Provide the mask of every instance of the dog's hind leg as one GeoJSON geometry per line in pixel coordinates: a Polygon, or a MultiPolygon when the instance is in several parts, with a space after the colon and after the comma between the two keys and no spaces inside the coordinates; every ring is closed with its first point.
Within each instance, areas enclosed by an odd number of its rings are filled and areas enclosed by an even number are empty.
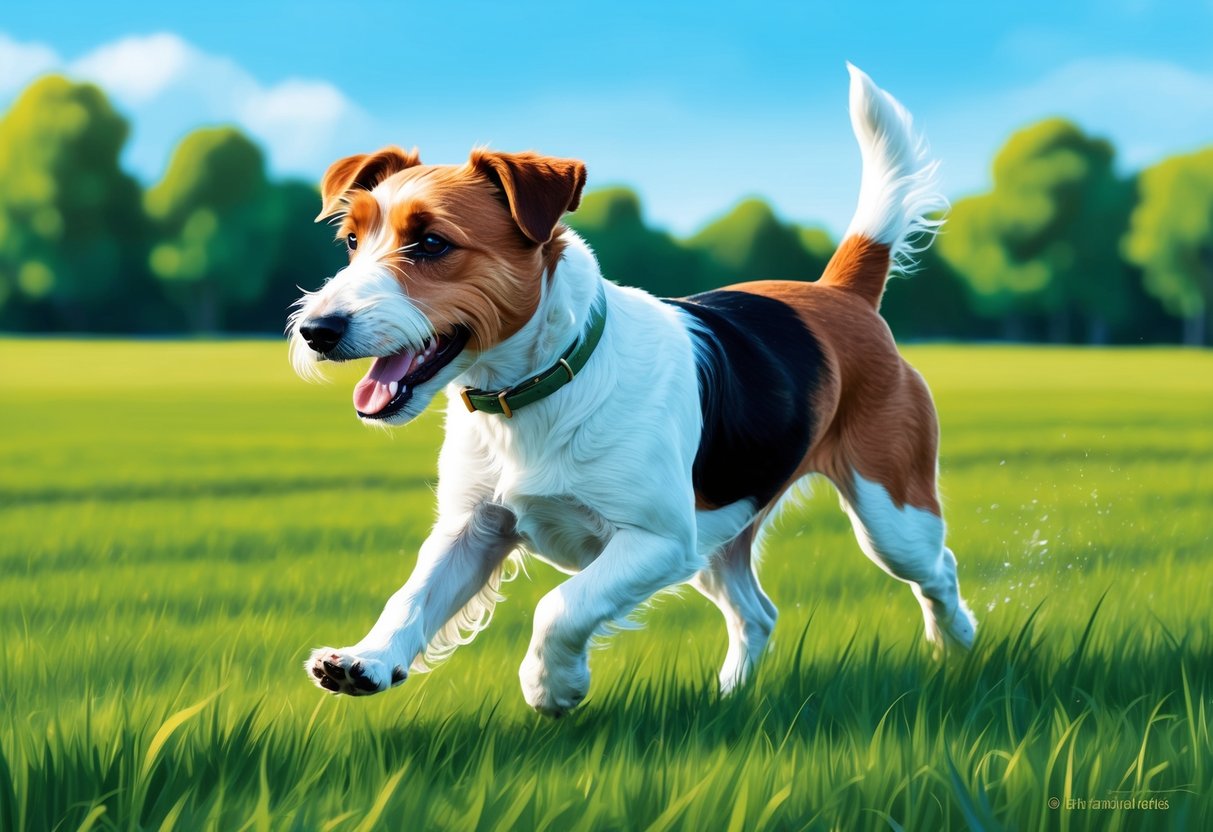
{"type": "Polygon", "coordinates": [[[768,642],[777,617],[777,610],[760,585],[752,561],[754,526],[749,526],[712,555],[708,567],[700,571],[690,583],[719,608],[725,619],[728,633],[728,649],[719,676],[721,691],[726,694],[745,681],[768,642]]]}
{"type": "Polygon", "coordinates": [[[837,487],[863,552],[891,576],[909,584],[923,610],[927,639],[940,651],[951,647],[970,648],[976,633],[976,621],[960,594],[955,556],[945,545],[945,529],[936,488],[938,430],[935,412],[926,383],[905,363],[887,386],[884,406],[862,409],[849,429],[839,432],[847,438],[834,444],[826,472],[837,487]]]}
{"type": "Polygon", "coordinates": [[[909,584],[923,611],[927,639],[939,650],[955,647],[969,649],[972,645],[976,629],[974,617],[960,595],[956,559],[951,550],[944,545],[944,522],[937,512],[905,504],[897,505],[884,485],[867,480],[856,472],[842,499],[844,508],[850,517],[861,548],[868,557],[890,575],[909,584]]]}

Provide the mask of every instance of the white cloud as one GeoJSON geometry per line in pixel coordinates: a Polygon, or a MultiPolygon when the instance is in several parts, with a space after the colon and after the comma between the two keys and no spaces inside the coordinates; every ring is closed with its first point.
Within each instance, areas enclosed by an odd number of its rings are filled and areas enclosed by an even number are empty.
{"type": "Polygon", "coordinates": [[[1130,57],[1105,57],[1070,61],[1029,84],[947,104],[918,115],[920,123],[927,125],[935,154],[944,161],[943,173],[946,189],[953,197],[988,187],[990,160],[1013,131],[1046,117],[1060,115],[1074,121],[1087,132],[1113,141],[1121,169],[1131,172],[1173,153],[1187,151],[1213,142],[1213,76],[1161,60],[1130,57]]]}
{"type": "Polygon", "coordinates": [[[275,172],[315,176],[336,154],[334,144],[345,129],[363,129],[365,118],[357,107],[338,89],[325,81],[291,78],[266,86],[232,60],[202,51],[175,34],[163,33],[125,38],[92,51],[70,65],[73,74],[99,82],[134,119],[136,127],[130,162],[142,171],[163,164],[170,143],[200,123],[237,123],[265,145],[275,172]]]}
{"type": "Polygon", "coordinates": [[[53,68],[60,63],[60,58],[51,47],[38,43],[19,43],[0,31],[0,96],[6,97],[17,92],[34,78],[53,68]]]}
{"type": "Polygon", "coordinates": [[[334,85],[318,80],[289,78],[275,84],[264,84],[231,59],[203,51],[172,32],[132,36],[99,46],[73,61],[65,63],[52,49],[35,43],[19,43],[0,33],[0,104],[35,76],[52,70],[99,84],[132,123],[132,138],[125,157],[128,164],[147,180],[159,177],[175,143],[199,125],[233,123],[241,126],[264,146],[273,172],[314,177],[335,157],[343,154],[350,143],[350,131],[361,135],[370,122],[366,115],[334,85]]]}
{"type": "Polygon", "coordinates": [[[191,64],[196,64],[205,57],[180,38],[172,34],[162,33],[144,37],[128,37],[98,48],[71,64],[70,73],[95,81],[111,95],[129,105],[144,103],[163,93],[175,84],[179,84],[191,64]]]}
{"type": "Polygon", "coordinates": [[[351,134],[365,134],[369,119],[334,86],[327,82],[290,79],[269,88],[252,89],[240,106],[239,120],[255,135],[273,149],[278,168],[297,172],[315,172],[319,165],[326,165],[336,154],[335,147],[351,134]],[[323,147],[323,154],[316,152],[323,147]]]}
{"type": "Polygon", "coordinates": [[[1074,61],[1051,73],[1035,84],[1005,96],[1001,105],[1010,113],[1063,114],[1092,132],[1114,138],[1124,162],[1134,166],[1150,162],[1167,153],[1213,140],[1213,75],[1196,72],[1166,61],[1134,58],[1099,58],[1074,61]]]}

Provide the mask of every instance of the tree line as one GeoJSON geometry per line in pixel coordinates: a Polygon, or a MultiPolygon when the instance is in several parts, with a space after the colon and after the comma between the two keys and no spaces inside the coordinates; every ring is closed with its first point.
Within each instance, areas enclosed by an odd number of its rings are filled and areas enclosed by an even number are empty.
{"type": "MultiPolygon", "coordinates": [[[[281,332],[290,302],[339,269],[346,259],[327,226],[312,223],[320,199],[313,183],[271,180],[260,148],[235,127],[202,128],[188,135],[175,148],[161,180],[144,189],[119,163],[130,127],[98,87],[49,75],[32,83],[0,119],[0,332],[160,333],[281,332]]],[[[912,281],[892,280],[881,310],[901,338],[1005,339],[1065,343],[1209,342],[1213,304],[1213,148],[1170,158],[1128,177],[1117,172],[1113,145],[1055,117],[1026,127],[1013,135],[994,158],[992,189],[956,202],[935,245],[922,254],[912,281]]],[[[761,199],[747,199],[684,239],[648,224],[639,197],[626,187],[591,191],[567,221],[593,245],[607,277],[666,296],[680,296],[751,278],[816,279],[837,244],[825,230],[784,221],[761,199]]]]}

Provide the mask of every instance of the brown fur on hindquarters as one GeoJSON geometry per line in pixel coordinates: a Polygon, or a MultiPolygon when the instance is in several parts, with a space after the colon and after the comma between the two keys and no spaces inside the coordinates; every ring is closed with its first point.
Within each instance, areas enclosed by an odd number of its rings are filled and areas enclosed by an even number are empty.
{"type": "Polygon", "coordinates": [[[899,355],[892,334],[877,310],[889,264],[888,246],[860,238],[850,238],[841,245],[819,282],[761,281],[737,285],[729,288],[772,297],[794,308],[822,346],[828,368],[810,403],[821,427],[806,456],[782,491],[807,474],[823,473],[848,497],[853,472],[884,486],[897,505],[908,505],[941,514],[936,487],[938,424],[932,397],[922,377],[899,355]]]}

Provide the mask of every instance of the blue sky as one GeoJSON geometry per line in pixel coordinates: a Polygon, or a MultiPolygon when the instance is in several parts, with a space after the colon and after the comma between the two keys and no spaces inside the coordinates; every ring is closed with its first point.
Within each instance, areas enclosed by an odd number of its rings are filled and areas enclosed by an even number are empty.
{"type": "Polygon", "coordinates": [[[0,15],[0,107],[8,104],[33,74],[56,70],[102,83],[134,124],[126,163],[146,181],[158,176],[176,139],[199,124],[237,122],[262,140],[275,172],[316,178],[334,157],[391,143],[419,146],[426,162],[460,162],[475,144],[580,157],[589,165],[591,187],[625,182],[642,192],[652,221],[685,232],[750,193],[766,196],[787,218],[840,230],[848,220],[858,186],[858,160],[846,117],[846,59],[856,63],[910,107],[942,165],[945,190],[954,198],[984,188],[993,151],[1018,126],[1046,115],[1063,114],[1116,143],[1125,170],[1213,141],[1213,0],[1172,3],[1132,0],[1060,2],[887,4],[594,3],[224,2],[202,4],[58,2],[52,7],[11,3],[0,15]]]}

